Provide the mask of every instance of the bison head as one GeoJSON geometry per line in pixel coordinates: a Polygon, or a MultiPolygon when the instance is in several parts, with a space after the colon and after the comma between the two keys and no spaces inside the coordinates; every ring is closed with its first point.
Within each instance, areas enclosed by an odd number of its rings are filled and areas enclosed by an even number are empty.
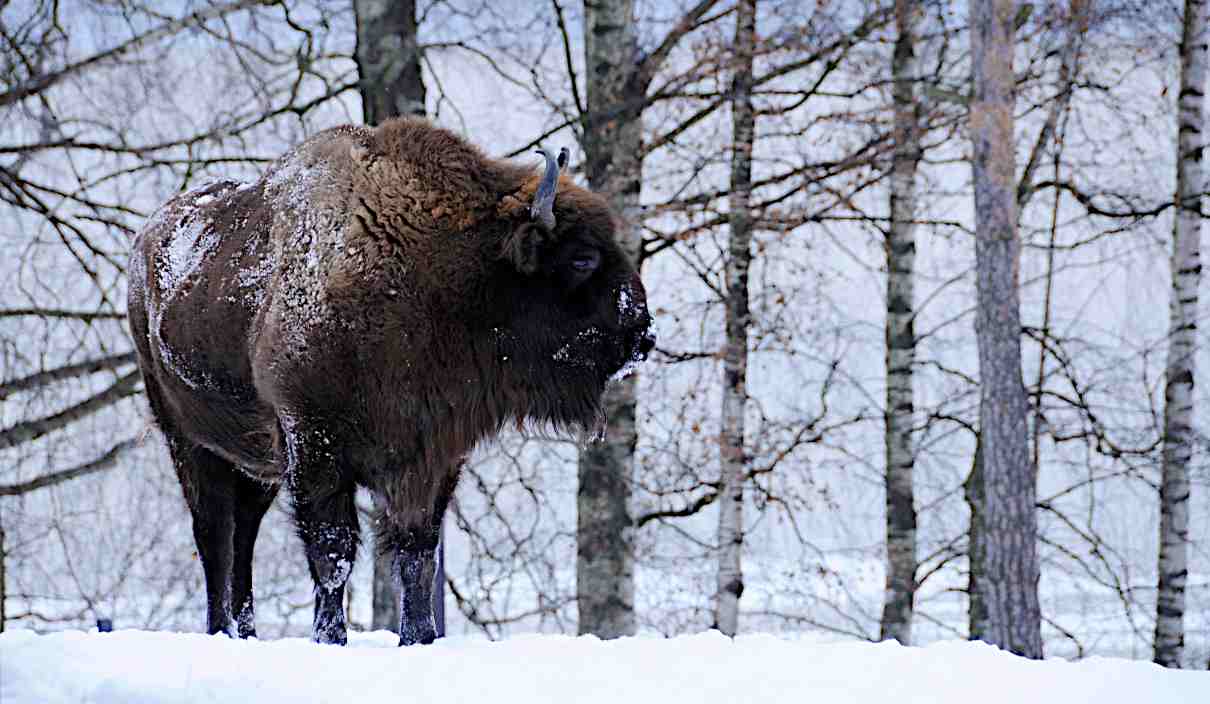
{"type": "Polygon", "coordinates": [[[542,150],[547,165],[540,180],[531,181],[524,190],[534,192],[527,208],[524,197],[502,210],[510,226],[501,251],[499,271],[491,294],[500,312],[501,324],[494,327],[500,364],[526,396],[524,416],[562,428],[596,429],[601,425],[600,399],[609,380],[623,376],[655,346],[645,290],[633,264],[616,240],[619,224],[602,197],[578,187],[559,175],[568,158],[564,148],[556,159],[542,150]]]}

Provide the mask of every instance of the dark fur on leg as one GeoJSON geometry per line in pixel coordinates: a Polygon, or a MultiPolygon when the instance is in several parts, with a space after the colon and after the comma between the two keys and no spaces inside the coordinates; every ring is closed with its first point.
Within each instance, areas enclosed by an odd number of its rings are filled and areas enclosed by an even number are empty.
{"type": "Polygon", "coordinates": [[[265,484],[241,474],[236,479],[233,552],[232,595],[234,614],[239,638],[256,638],[252,574],[253,550],[262,519],[274,500],[279,487],[275,484],[265,484]]]}
{"type": "Polygon", "coordinates": [[[345,585],[354,565],[358,542],[358,530],[351,491],[337,503],[346,504],[341,511],[326,514],[311,504],[295,505],[295,510],[298,532],[303,541],[314,586],[315,605],[314,610],[313,635],[317,642],[343,644],[347,643],[344,603],[345,585]]]}
{"type": "Polygon", "coordinates": [[[186,501],[191,511],[193,532],[205,578],[207,597],[207,630],[209,634],[224,633],[235,638],[237,633],[232,616],[231,578],[233,561],[235,470],[227,463],[203,448],[192,445],[180,438],[169,437],[169,446],[186,501]]]}
{"type": "Polygon", "coordinates": [[[325,423],[320,420],[302,420],[286,415],[281,421],[287,456],[287,486],[290,490],[297,532],[303,543],[314,585],[315,600],[313,630],[314,640],[321,643],[347,644],[347,629],[343,601],[346,582],[353,569],[359,540],[359,525],[354,500],[354,485],[338,468],[336,455],[331,451],[325,423]]]}
{"type": "Polygon", "coordinates": [[[399,628],[400,646],[433,643],[437,636],[433,599],[436,590],[437,552],[443,515],[456,486],[459,468],[455,467],[434,490],[434,505],[431,510],[390,512],[390,508],[376,516],[377,542],[384,554],[391,555],[399,582],[400,623],[399,628]],[[417,513],[426,517],[417,525],[417,513]]]}
{"type": "Polygon", "coordinates": [[[431,644],[437,636],[433,607],[436,567],[436,547],[410,550],[402,550],[397,554],[396,567],[401,577],[399,644],[403,646],[417,644],[431,644]]]}

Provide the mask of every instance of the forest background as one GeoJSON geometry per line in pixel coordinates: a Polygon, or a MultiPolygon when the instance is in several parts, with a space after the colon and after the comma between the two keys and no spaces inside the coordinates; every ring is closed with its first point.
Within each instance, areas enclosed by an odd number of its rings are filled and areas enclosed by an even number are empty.
{"type": "MultiPolygon", "coordinates": [[[[616,410],[635,397],[633,454],[625,447],[603,492],[617,501],[592,503],[582,478],[594,455],[571,442],[509,434],[471,457],[445,528],[446,631],[500,637],[525,631],[677,634],[710,628],[920,643],[972,634],[972,505],[978,514],[981,417],[973,131],[973,12],[965,3],[874,0],[552,2],[430,0],[402,3],[300,1],[0,1],[0,568],[0,627],[77,628],[107,617],[120,627],[198,631],[204,622],[204,590],[186,512],[164,446],[147,412],[124,321],[128,243],[155,207],[172,194],[220,176],[251,180],[290,145],[332,125],[418,111],[496,154],[538,164],[535,147],[571,147],[573,176],[612,197],[641,262],[660,343],[652,359],[610,400],[616,410]],[[617,548],[613,572],[593,575],[576,557],[594,540],[617,548]],[[590,597],[629,581],[632,601],[604,615],[590,597]],[[394,85],[412,61],[421,86],[394,85]],[[363,112],[375,95],[396,96],[363,112]]],[[[1156,657],[1162,498],[1174,433],[1166,421],[1174,279],[1193,270],[1172,265],[1179,154],[1177,108],[1190,25],[1206,59],[1205,2],[1077,0],[1008,3],[1012,33],[1014,193],[1019,243],[1020,360],[1027,410],[1023,436],[1035,474],[1041,637],[1046,655],[1156,657]]],[[[1210,649],[1210,509],[1202,385],[1192,385],[1185,491],[1163,513],[1186,511],[1180,665],[1205,668],[1210,649]]],[[[261,637],[309,632],[310,578],[285,512],[277,507],[262,531],[255,562],[261,637]]],[[[382,623],[369,540],[348,590],[352,627],[382,623]]],[[[1195,295],[1190,365],[1208,369],[1195,295]]],[[[1206,178],[1189,208],[1201,228],[1206,178]]]]}

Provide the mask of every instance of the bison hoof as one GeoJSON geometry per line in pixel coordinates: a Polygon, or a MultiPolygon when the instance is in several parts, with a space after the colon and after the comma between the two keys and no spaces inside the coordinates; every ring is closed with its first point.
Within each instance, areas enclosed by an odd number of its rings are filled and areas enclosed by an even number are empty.
{"type": "Polygon", "coordinates": [[[322,644],[333,644],[343,646],[347,644],[347,630],[342,622],[338,623],[327,622],[315,625],[313,638],[315,642],[322,644]]]}
{"type": "Polygon", "coordinates": [[[436,639],[436,635],[435,625],[431,617],[427,619],[421,619],[420,623],[413,624],[401,623],[399,643],[399,646],[422,645],[427,645],[432,643],[436,639]]]}
{"type": "Polygon", "coordinates": [[[433,643],[435,639],[435,634],[431,634],[416,640],[412,640],[401,635],[398,644],[401,647],[415,645],[427,645],[433,643]]]}
{"type": "Polygon", "coordinates": [[[216,635],[221,634],[233,639],[237,639],[238,635],[235,625],[229,622],[224,624],[218,624],[212,623],[208,625],[207,631],[209,635],[216,635]]]}
{"type": "Polygon", "coordinates": [[[316,643],[323,644],[329,644],[343,646],[347,645],[347,634],[344,632],[338,633],[330,633],[316,632],[313,639],[316,643]]]}

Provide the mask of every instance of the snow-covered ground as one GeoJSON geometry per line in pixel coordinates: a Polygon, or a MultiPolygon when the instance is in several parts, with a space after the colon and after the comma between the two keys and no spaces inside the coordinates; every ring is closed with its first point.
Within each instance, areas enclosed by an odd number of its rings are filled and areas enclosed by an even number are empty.
{"type": "Polygon", "coordinates": [[[603,642],[591,637],[523,636],[496,643],[455,637],[426,647],[396,648],[391,633],[351,634],[351,647],[320,646],[301,639],[256,642],[189,634],[136,631],[107,633],[60,632],[46,635],[19,630],[0,635],[0,701],[4,704],[127,704],[151,702],[255,702],[259,704],[314,702],[434,702],[667,704],[675,701],[697,704],[749,702],[771,703],[946,704],[1043,702],[1117,704],[1205,702],[1210,689],[1210,672],[1165,670],[1149,663],[1096,657],[1077,662],[1024,660],[984,644],[953,641],[912,649],[892,643],[823,644],[761,635],[742,636],[733,641],[714,632],[668,639],[642,637],[603,642]]]}

